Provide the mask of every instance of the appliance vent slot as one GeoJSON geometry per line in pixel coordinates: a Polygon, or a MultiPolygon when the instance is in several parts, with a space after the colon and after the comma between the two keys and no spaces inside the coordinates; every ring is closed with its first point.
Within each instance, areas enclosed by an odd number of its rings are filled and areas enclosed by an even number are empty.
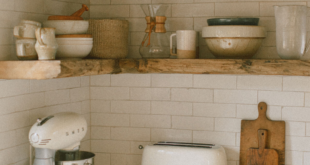
{"type": "Polygon", "coordinates": [[[211,147],[216,145],[214,144],[210,144],[196,143],[192,143],[176,142],[159,142],[153,145],[171,146],[187,147],[207,148],[213,148],[211,147]]]}

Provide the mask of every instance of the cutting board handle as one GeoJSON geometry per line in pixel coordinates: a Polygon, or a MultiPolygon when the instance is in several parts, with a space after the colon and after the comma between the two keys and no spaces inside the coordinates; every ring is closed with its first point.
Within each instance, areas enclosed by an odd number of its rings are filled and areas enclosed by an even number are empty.
{"type": "Polygon", "coordinates": [[[266,147],[267,135],[267,130],[263,130],[261,129],[259,130],[258,131],[258,138],[259,148],[259,152],[260,152],[262,153],[266,147]]]}
{"type": "Polygon", "coordinates": [[[267,108],[267,104],[264,102],[260,102],[258,105],[258,115],[259,113],[258,119],[261,119],[266,120],[267,118],[266,114],[267,108]]]}

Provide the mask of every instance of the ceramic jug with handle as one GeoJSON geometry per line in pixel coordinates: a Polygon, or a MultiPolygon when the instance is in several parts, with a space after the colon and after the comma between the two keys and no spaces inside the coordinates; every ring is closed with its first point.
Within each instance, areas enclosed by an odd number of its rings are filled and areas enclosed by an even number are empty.
{"type": "Polygon", "coordinates": [[[309,43],[308,45],[306,41],[307,31],[307,12],[308,8],[305,6],[299,5],[301,6],[274,6],[276,22],[276,43],[277,51],[279,55],[282,59],[299,59],[307,52],[309,48],[309,43]]]}
{"type": "Polygon", "coordinates": [[[57,53],[58,45],[55,36],[55,28],[38,28],[35,33],[36,35],[37,41],[35,47],[36,50],[38,54],[39,60],[54,60],[56,56],[56,51],[57,53]]]}

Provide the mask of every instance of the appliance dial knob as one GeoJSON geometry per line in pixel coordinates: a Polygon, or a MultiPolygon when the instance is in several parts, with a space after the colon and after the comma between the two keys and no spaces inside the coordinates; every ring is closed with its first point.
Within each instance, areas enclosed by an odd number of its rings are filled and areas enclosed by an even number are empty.
{"type": "Polygon", "coordinates": [[[37,134],[32,134],[30,138],[30,141],[33,143],[38,143],[39,141],[39,135],[37,134]]]}

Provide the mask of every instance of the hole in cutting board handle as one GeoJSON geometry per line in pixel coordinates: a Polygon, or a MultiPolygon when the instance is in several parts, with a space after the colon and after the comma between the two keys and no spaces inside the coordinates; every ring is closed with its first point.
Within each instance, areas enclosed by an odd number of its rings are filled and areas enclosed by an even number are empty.
{"type": "Polygon", "coordinates": [[[264,133],[261,134],[264,135],[264,133]]]}

